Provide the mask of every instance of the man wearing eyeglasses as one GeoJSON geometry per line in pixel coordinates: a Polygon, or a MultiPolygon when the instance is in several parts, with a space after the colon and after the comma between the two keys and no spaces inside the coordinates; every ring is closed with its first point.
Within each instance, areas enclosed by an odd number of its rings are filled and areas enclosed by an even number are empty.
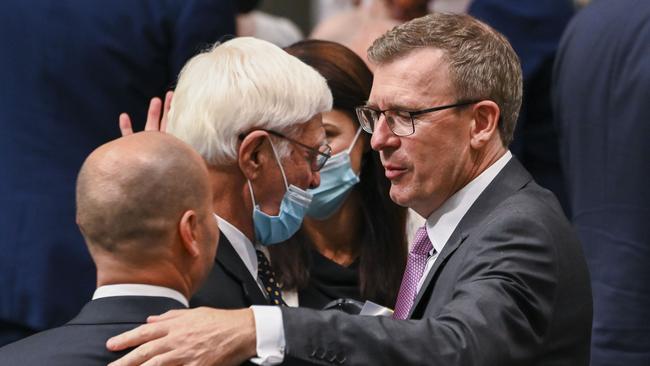
{"type": "Polygon", "coordinates": [[[331,154],[326,142],[320,113],[331,108],[332,97],[324,79],[316,72],[274,45],[252,38],[237,38],[216,46],[190,60],[181,72],[169,116],[167,131],[187,142],[201,154],[208,164],[216,199],[213,205],[222,233],[221,243],[214,268],[205,284],[191,300],[192,306],[208,306],[218,308],[240,308],[252,305],[286,305],[280,286],[275,280],[268,258],[267,246],[285,241],[298,230],[311,200],[311,194],[306,190],[319,185],[319,171],[331,154]],[[286,93],[286,90],[304,90],[310,93],[286,93]]]}
{"type": "MultiPolygon", "coordinates": [[[[285,241],[298,230],[311,200],[311,194],[306,190],[319,185],[319,171],[330,156],[331,149],[326,143],[321,121],[321,112],[331,109],[332,98],[324,77],[281,49],[267,42],[251,38],[237,38],[215,46],[191,59],[181,71],[165,131],[192,145],[207,163],[215,199],[212,206],[221,230],[220,244],[214,268],[205,283],[190,301],[192,306],[208,306],[216,308],[241,308],[253,305],[285,305],[282,292],[270,267],[267,246],[285,241]],[[304,91],[290,94],[286,90],[304,91]]],[[[126,125],[121,122],[124,134],[132,133],[128,119],[126,125]]]]}
{"type": "Polygon", "coordinates": [[[434,14],[400,25],[377,40],[369,50],[369,58],[375,65],[373,88],[367,104],[356,110],[362,126],[372,135],[371,146],[378,151],[391,184],[390,197],[397,203],[412,208],[426,219],[426,224],[418,231],[409,256],[392,318],[349,315],[334,311],[262,307],[226,312],[204,309],[167,313],[152,323],[108,341],[108,348],[117,350],[147,342],[113,365],[137,365],[153,357],[155,364],[172,364],[192,360],[197,363],[230,365],[251,357],[263,357],[265,366],[295,359],[315,364],[376,365],[543,365],[588,366],[592,304],[587,270],[581,249],[554,195],[537,185],[508,149],[521,103],[522,79],[518,58],[505,38],[486,25],[467,15],[434,14]],[[260,344],[275,345],[277,352],[270,358],[259,352],[260,344]]]}

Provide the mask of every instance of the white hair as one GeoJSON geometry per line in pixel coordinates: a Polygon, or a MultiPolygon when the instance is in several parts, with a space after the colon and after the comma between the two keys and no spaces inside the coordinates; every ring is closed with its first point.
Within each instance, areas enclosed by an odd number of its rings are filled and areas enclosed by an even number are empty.
{"type": "MultiPolygon", "coordinates": [[[[256,129],[269,129],[291,135],[301,125],[320,113],[330,110],[332,106],[332,96],[325,79],[315,70],[271,43],[250,37],[240,37],[214,46],[190,59],[181,71],[170,110],[167,131],[189,144],[211,165],[225,164],[236,160],[240,134],[256,129]]],[[[286,143],[275,143],[281,157],[287,154],[286,143]]]]}

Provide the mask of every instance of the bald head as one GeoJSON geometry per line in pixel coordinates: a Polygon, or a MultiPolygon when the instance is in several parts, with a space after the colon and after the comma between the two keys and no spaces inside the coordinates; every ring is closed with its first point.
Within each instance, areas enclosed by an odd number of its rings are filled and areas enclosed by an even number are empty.
{"type": "Polygon", "coordinates": [[[211,199],[207,170],[201,157],[183,142],[167,134],[155,132],[142,132],[115,140],[99,147],[86,159],[79,173],[76,188],[77,222],[92,252],[98,249],[126,260],[150,257],[176,235],[179,221],[186,210],[201,212],[209,211],[211,199]]]}

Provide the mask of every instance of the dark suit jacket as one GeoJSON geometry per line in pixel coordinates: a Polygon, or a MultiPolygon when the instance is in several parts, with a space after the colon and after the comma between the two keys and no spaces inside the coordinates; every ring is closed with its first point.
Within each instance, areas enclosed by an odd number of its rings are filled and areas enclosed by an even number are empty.
{"type": "Polygon", "coordinates": [[[173,299],[162,297],[121,296],[102,298],[88,302],[76,317],[63,326],[45,331],[6,346],[0,349],[0,366],[34,366],[49,365],[53,366],[84,365],[104,365],[119,358],[128,351],[114,353],[107,350],[105,344],[109,338],[134,328],[141,324],[146,323],[147,316],[161,314],[169,310],[185,308],[182,304],[173,299]]]}
{"type": "Polygon", "coordinates": [[[643,0],[592,1],[574,18],[563,37],[558,54],[554,78],[554,103],[561,133],[562,161],[566,173],[574,223],[583,246],[591,274],[594,298],[594,324],[592,346],[592,366],[619,365],[633,366],[650,365],[650,223],[650,146],[650,119],[647,114],[650,103],[650,2],[643,0]]]}
{"type": "Polygon", "coordinates": [[[77,314],[95,288],[95,270],[75,223],[75,179],[84,158],[96,147],[119,136],[117,119],[120,112],[128,112],[136,123],[135,129],[142,129],[149,100],[153,96],[160,96],[175,82],[178,72],[187,59],[225,34],[234,32],[234,11],[230,0],[114,0],[103,2],[72,0],[3,0],[0,13],[0,241],[0,346],[9,340],[9,324],[32,332],[63,324],[77,314]]]}
{"type": "Polygon", "coordinates": [[[252,305],[270,305],[259,287],[256,281],[252,276],[226,236],[221,232],[214,266],[208,277],[198,292],[194,295],[190,301],[191,307],[205,306],[217,308],[232,309],[236,309],[248,307],[252,305]]]}
{"type": "Polygon", "coordinates": [[[545,365],[588,366],[592,308],[588,273],[581,249],[555,197],[548,191],[538,186],[514,157],[479,197],[463,218],[441,252],[422,287],[409,320],[346,315],[339,312],[317,312],[304,309],[282,309],[285,329],[287,355],[319,364],[344,363],[348,365],[417,365],[476,366],[545,365]]]}

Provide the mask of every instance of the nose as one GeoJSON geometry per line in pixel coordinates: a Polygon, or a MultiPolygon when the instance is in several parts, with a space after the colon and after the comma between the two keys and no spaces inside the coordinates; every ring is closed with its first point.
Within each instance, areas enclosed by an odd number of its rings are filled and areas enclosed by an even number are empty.
{"type": "Polygon", "coordinates": [[[309,188],[312,189],[317,188],[320,184],[320,173],[318,172],[312,172],[311,177],[309,184],[309,188]]]}
{"type": "Polygon", "coordinates": [[[397,147],[399,144],[399,140],[398,136],[394,135],[386,123],[385,116],[382,114],[375,124],[373,133],[372,133],[370,142],[372,149],[376,151],[380,151],[389,147],[397,147]]]}

